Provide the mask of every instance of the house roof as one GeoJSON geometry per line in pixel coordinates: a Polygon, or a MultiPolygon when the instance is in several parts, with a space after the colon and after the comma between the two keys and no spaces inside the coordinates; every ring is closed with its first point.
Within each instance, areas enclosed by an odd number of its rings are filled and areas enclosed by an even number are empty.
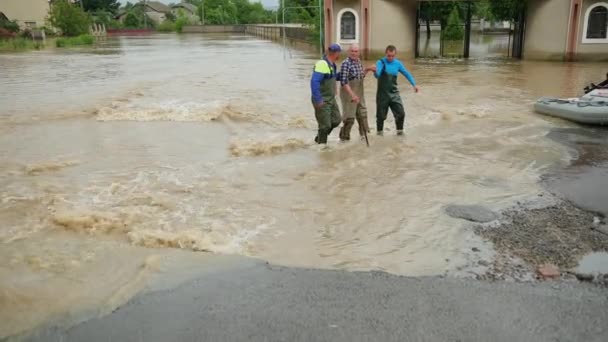
{"type": "Polygon", "coordinates": [[[0,12],[0,21],[8,21],[8,17],[2,12],[0,12]]]}
{"type": "MultiPolygon", "coordinates": [[[[157,12],[163,13],[167,13],[171,12],[171,8],[168,6],[160,2],[156,1],[149,1],[147,2],[146,3],[147,7],[157,12]]],[[[137,4],[144,4],[141,2],[137,4]]]]}
{"type": "Polygon", "coordinates": [[[197,7],[192,4],[188,3],[180,3],[170,6],[173,8],[184,8],[193,13],[196,13],[197,11],[197,7]]]}

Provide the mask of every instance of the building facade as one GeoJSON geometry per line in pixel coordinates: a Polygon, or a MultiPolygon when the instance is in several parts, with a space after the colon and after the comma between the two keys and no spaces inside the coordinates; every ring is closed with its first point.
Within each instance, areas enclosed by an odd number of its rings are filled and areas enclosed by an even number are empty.
{"type": "MultiPolygon", "coordinates": [[[[557,60],[608,60],[608,0],[528,0],[525,16],[525,26],[523,38],[523,58],[528,59],[557,60]]],[[[357,42],[365,56],[382,54],[388,44],[396,45],[400,54],[413,57],[415,53],[417,28],[417,11],[418,3],[425,0],[324,0],[325,28],[325,41],[338,43],[347,47],[357,42]]]]}
{"type": "Polygon", "coordinates": [[[557,60],[594,60],[603,61],[608,60],[608,0],[529,0],[528,5],[526,28],[525,58],[532,59],[557,60]]]}

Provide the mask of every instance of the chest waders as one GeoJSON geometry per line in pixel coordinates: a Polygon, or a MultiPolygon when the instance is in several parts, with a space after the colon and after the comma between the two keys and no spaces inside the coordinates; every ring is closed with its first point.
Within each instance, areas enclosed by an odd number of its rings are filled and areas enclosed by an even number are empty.
{"type": "Polygon", "coordinates": [[[382,73],[378,79],[378,84],[376,100],[377,104],[376,121],[378,134],[382,134],[385,119],[386,120],[389,108],[390,108],[395,118],[396,126],[398,133],[403,131],[405,116],[405,112],[401,97],[400,96],[397,84],[397,75],[391,75],[386,72],[386,64],[382,59],[383,69],[382,73]]]}
{"type": "Polygon", "coordinates": [[[359,133],[362,138],[369,130],[367,119],[367,110],[364,95],[364,79],[355,79],[353,80],[349,80],[348,84],[355,95],[359,96],[360,102],[358,103],[353,103],[350,96],[346,91],[342,90],[340,95],[343,109],[343,126],[340,132],[340,140],[350,140],[350,132],[356,117],[359,127],[359,133]]]}
{"type": "Polygon", "coordinates": [[[318,134],[314,141],[320,144],[327,144],[327,139],[332,130],[340,125],[341,119],[340,111],[335,98],[336,86],[336,75],[331,65],[329,65],[330,71],[330,76],[323,79],[320,84],[320,92],[324,103],[322,107],[318,108],[315,107],[315,114],[318,125],[318,134]]]}

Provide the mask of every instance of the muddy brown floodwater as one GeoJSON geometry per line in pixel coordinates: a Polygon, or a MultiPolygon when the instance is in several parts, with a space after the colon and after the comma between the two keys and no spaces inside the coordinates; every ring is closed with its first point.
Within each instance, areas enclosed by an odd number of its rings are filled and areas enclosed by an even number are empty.
{"type": "MultiPolygon", "coordinates": [[[[355,270],[380,270],[403,275],[443,275],[472,261],[471,245],[479,246],[484,254],[492,256],[492,248],[459,220],[448,217],[442,208],[450,204],[481,204],[498,211],[543,192],[538,178],[552,168],[566,165],[573,158],[567,147],[545,137],[551,129],[571,124],[533,114],[531,103],[541,95],[576,96],[586,84],[604,76],[606,64],[568,64],[495,60],[459,62],[405,60],[423,90],[416,95],[400,81],[407,109],[407,135],[403,138],[370,136],[370,149],[358,140],[341,145],[333,134],[328,151],[320,151],[312,142],[316,125],[309,100],[309,75],[316,56],[295,49],[286,54],[274,43],[237,35],[156,35],[113,39],[94,49],[60,50],[0,55],[0,323],[0,338],[20,333],[52,319],[72,319],[83,311],[90,316],[110,311],[139,291],[156,274],[188,265],[201,265],[206,252],[252,256],[280,265],[355,270]]],[[[373,116],[375,80],[369,77],[365,83],[373,116]]]]}

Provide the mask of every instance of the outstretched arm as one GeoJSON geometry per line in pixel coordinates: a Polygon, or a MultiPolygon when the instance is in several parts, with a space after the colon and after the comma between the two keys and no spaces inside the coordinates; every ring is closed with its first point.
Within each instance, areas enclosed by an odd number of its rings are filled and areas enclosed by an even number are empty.
{"type": "Polygon", "coordinates": [[[401,63],[399,67],[399,72],[404,75],[409,82],[414,88],[415,92],[418,92],[419,90],[418,86],[417,86],[414,78],[412,74],[406,69],[402,63],[401,63]]]}

